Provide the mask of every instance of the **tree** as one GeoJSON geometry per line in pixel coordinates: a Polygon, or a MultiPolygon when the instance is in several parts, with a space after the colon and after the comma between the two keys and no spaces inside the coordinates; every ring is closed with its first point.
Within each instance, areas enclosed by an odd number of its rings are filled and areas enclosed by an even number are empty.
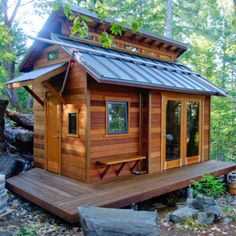
{"type": "MultiPolygon", "coordinates": [[[[22,44],[25,39],[21,31],[18,27],[15,21],[17,13],[20,7],[24,6],[30,2],[24,2],[21,0],[16,0],[11,16],[9,16],[9,8],[10,8],[8,0],[1,0],[1,13],[2,17],[1,20],[2,24],[2,28],[5,34],[5,38],[4,45],[1,49],[1,51],[7,51],[5,56],[2,59],[2,65],[3,65],[1,69],[3,78],[9,80],[13,79],[15,77],[16,65],[16,60],[25,53],[25,48],[22,44]]],[[[7,90],[7,94],[11,103],[12,107],[21,112],[21,108],[19,100],[16,89],[7,90]]],[[[2,82],[6,82],[2,78],[2,82]]]]}
{"type": "Polygon", "coordinates": [[[167,0],[167,14],[166,21],[165,32],[165,36],[169,38],[172,38],[172,20],[173,16],[172,15],[172,0],[167,0]]]}

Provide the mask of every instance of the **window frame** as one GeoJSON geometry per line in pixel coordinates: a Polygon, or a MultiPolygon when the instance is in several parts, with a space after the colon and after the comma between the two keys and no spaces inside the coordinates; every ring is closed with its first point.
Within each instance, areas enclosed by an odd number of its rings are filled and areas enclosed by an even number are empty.
{"type": "Polygon", "coordinates": [[[126,98],[110,97],[105,97],[106,105],[106,128],[105,137],[123,136],[128,135],[129,135],[130,129],[130,98],[126,98]],[[109,110],[108,108],[109,102],[118,103],[127,103],[127,107],[126,118],[127,128],[125,132],[110,132],[109,129],[109,110]]]}
{"type": "Polygon", "coordinates": [[[67,113],[67,136],[72,137],[79,137],[79,113],[78,109],[70,109],[67,113]],[[70,122],[69,116],[70,114],[74,114],[75,112],[76,116],[76,133],[74,134],[70,133],[69,130],[69,120],[70,122]]]}
{"type": "Polygon", "coordinates": [[[55,50],[48,51],[47,53],[47,57],[48,61],[52,61],[60,59],[59,58],[59,49],[55,49],[55,50]],[[49,58],[49,54],[51,53],[57,53],[57,57],[52,59],[49,58]]]}

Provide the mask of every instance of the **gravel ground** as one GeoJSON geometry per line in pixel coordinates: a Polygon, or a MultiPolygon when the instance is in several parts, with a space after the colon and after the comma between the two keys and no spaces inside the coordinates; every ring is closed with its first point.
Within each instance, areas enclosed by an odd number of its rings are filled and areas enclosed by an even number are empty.
{"type": "Polygon", "coordinates": [[[36,206],[32,204],[18,196],[9,192],[8,193],[9,200],[8,198],[9,211],[13,211],[12,212],[0,218],[0,232],[5,232],[18,233],[25,229],[29,231],[30,230],[34,230],[38,233],[34,235],[51,236],[58,236],[56,235],[65,236],[81,236],[83,235],[80,228],[76,225],[72,225],[65,222],[51,214],[36,206]]]}
{"type": "MultiPolygon", "coordinates": [[[[32,234],[30,235],[55,236],[59,235],[62,236],[82,236],[83,234],[77,224],[71,225],[38,207],[32,204],[18,196],[8,192],[9,201],[8,202],[10,213],[0,218],[0,236],[2,232],[18,233],[17,235],[26,235],[26,234],[18,234],[24,232],[22,230],[38,232],[36,234],[32,234]]],[[[209,236],[236,235],[236,206],[229,205],[233,197],[227,194],[216,200],[220,205],[229,212],[224,213],[220,220],[213,225],[205,226],[193,226],[189,228],[184,224],[165,223],[165,218],[166,214],[175,210],[177,207],[168,207],[165,202],[163,205],[163,199],[171,199],[168,204],[179,203],[183,203],[184,199],[177,194],[172,194],[144,202],[139,205],[140,208],[146,210],[153,210],[157,209],[159,216],[160,227],[161,235],[168,236],[190,236],[205,235],[209,236]]]]}

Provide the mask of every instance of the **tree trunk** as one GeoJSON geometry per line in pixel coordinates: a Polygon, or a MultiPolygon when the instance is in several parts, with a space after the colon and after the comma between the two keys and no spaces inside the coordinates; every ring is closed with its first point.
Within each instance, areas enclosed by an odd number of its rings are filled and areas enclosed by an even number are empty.
{"type": "Polygon", "coordinates": [[[4,151],[5,144],[4,129],[5,123],[4,116],[8,102],[7,100],[0,100],[0,153],[1,155],[4,151]]]}
{"type": "Polygon", "coordinates": [[[26,114],[24,114],[16,112],[11,112],[6,110],[6,113],[7,117],[16,123],[16,126],[20,126],[21,127],[32,131],[33,129],[34,124],[33,120],[33,116],[26,114]]]}
{"type": "Polygon", "coordinates": [[[173,21],[172,6],[172,0],[167,0],[167,16],[165,28],[165,36],[169,38],[172,38],[172,27],[173,21]]]}

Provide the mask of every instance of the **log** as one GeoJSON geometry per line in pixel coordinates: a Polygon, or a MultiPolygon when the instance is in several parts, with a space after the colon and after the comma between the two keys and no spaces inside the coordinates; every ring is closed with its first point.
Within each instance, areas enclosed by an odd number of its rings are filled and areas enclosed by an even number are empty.
{"type": "Polygon", "coordinates": [[[0,100],[0,153],[1,155],[4,151],[5,147],[5,142],[4,131],[5,123],[4,116],[6,109],[7,106],[9,102],[6,100],[0,100]]]}
{"type": "Polygon", "coordinates": [[[34,122],[33,121],[33,116],[28,114],[24,114],[16,112],[11,112],[7,110],[6,111],[6,116],[10,119],[15,122],[16,126],[17,126],[33,131],[34,122]]]}
{"type": "Polygon", "coordinates": [[[128,209],[118,209],[104,208],[89,206],[79,206],[78,210],[80,218],[80,223],[82,227],[85,236],[108,236],[112,235],[123,236],[129,236],[134,235],[139,236],[143,235],[148,236],[158,236],[160,235],[157,212],[151,211],[136,211],[128,209]]]}
{"type": "Polygon", "coordinates": [[[15,127],[10,124],[6,124],[5,126],[5,130],[4,132],[6,141],[9,148],[8,151],[11,153],[20,153],[21,155],[24,154],[32,154],[33,152],[33,131],[29,130],[19,127],[15,127]],[[11,145],[12,147],[9,146],[11,145]]]}

